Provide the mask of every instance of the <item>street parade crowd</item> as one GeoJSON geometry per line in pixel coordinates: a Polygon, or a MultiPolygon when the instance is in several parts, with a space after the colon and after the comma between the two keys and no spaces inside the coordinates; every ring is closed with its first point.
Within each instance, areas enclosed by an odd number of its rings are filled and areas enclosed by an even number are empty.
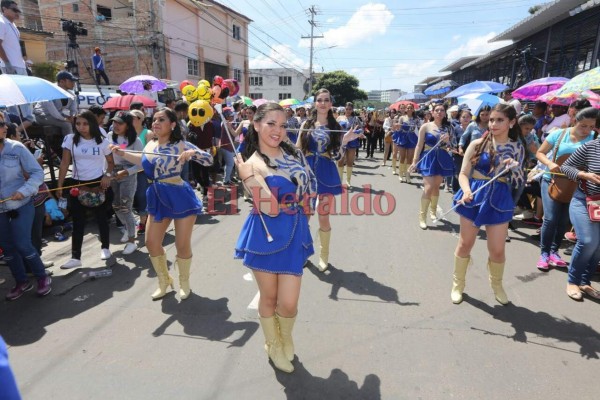
{"type": "MultiPolygon", "coordinates": [[[[569,106],[519,102],[506,90],[500,103],[472,109],[466,104],[454,104],[439,98],[420,104],[405,100],[386,110],[357,109],[352,102],[335,106],[335,95],[323,87],[315,92],[313,103],[284,107],[273,101],[254,106],[235,100],[236,85],[216,76],[212,85],[206,81],[182,86],[183,97],[151,111],[135,102],[127,110],[107,113],[101,106],[78,112],[64,122],[70,125],[63,138],[57,187],[44,181],[44,158],[8,109],[0,115],[0,223],[2,258],[13,276],[12,286],[5,299],[13,302],[35,287],[38,297],[50,294],[53,280],[46,270],[54,262],[42,259],[43,232],[54,232],[54,241],[71,240],[71,258],[59,268],[74,269],[96,261],[96,255],[82,255],[82,245],[90,215],[99,232],[99,259],[113,258],[109,237],[111,220],[122,229],[121,246],[116,251],[126,256],[137,251],[143,241],[157,275],[158,287],[150,296],[157,301],[176,287],[163,245],[169,225],[174,222],[179,296],[184,301],[191,294],[190,275],[193,264],[192,229],[199,214],[213,212],[207,207],[213,188],[240,188],[253,207],[243,224],[232,254],[253,272],[260,294],[258,310],[269,358],[280,371],[293,372],[294,351],[292,335],[298,309],[302,272],[310,256],[317,252],[319,271],[324,272],[329,266],[331,234],[336,230],[329,219],[336,196],[352,189],[353,166],[377,158],[384,173],[399,177],[397,184],[423,186],[420,204],[414,204],[414,223],[424,230],[444,217],[437,211],[440,194],[447,191],[460,218],[459,238],[455,251],[450,301],[461,304],[473,247],[479,230],[484,226],[487,236],[489,282],[497,301],[504,306],[510,302],[502,286],[509,230],[516,221],[539,226],[540,253],[535,267],[543,272],[555,267],[568,269],[567,296],[580,302],[585,296],[600,300],[600,292],[590,284],[600,262],[600,227],[597,204],[600,187],[599,111],[586,100],[576,100],[569,106]],[[560,251],[564,237],[573,244],[562,253],[571,255],[570,264],[562,258],[560,251]],[[311,236],[309,224],[318,224],[318,247],[311,236]]],[[[63,70],[56,78],[66,86],[75,78],[63,70]]],[[[33,109],[48,109],[53,103],[33,104],[33,109]]]]}

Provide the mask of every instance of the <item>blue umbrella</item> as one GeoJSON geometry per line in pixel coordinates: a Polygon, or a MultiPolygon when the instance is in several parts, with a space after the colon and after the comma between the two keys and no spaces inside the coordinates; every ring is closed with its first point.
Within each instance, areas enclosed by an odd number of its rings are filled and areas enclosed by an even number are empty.
{"type": "Polygon", "coordinates": [[[458,86],[458,85],[455,81],[449,80],[444,80],[442,81],[437,83],[431,86],[424,90],[424,94],[430,96],[441,94],[448,92],[454,87],[458,86]]]}
{"type": "Polygon", "coordinates": [[[403,95],[399,97],[396,101],[413,100],[427,100],[428,98],[425,94],[417,92],[413,93],[408,93],[403,95]]]}
{"type": "Polygon", "coordinates": [[[449,93],[443,98],[459,97],[471,93],[499,93],[509,88],[503,84],[491,81],[476,81],[461,86],[449,93]]]}
{"type": "Polygon", "coordinates": [[[54,84],[41,78],[31,76],[2,74],[0,77],[0,105],[7,106],[15,106],[45,101],[74,97],[74,95],[66,91],[54,84]]]}
{"type": "Polygon", "coordinates": [[[488,106],[492,107],[501,102],[500,98],[494,95],[486,93],[471,93],[457,98],[458,104],[466,104],[469,108],[472,111],[473,115],[477,115],[480,109],[484,106],[488,106]]]}

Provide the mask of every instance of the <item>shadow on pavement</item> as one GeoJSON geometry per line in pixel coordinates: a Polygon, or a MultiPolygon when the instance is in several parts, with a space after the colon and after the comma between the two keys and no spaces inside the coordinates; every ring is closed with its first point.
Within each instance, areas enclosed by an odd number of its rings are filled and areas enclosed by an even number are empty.
{"type": "Polygon", "coordinates": [[[352,381],[345,372],[337,368],[332,370],[329,377],[325,378],[317,377],[310,374],[301,362],[296,358],[293,364],[295,369],[294,372],[289,374],[276,370],[276,377],[279,383],[284,387],[284,391],[288,400],[314,399],[325,399],[329,400],[344,399],[363,399],[376,400],[381,399],[380,387],[381,383],[380,378],[374,374],[370,374],[366,376],[361,387],[359,387],[357,382],[352,381]]]}
{"type": "Polygon", "coordinates": [[[563,342],[573,342],[580,346],[580,356],[590,359],[598,359],[600,354],[600,334],[588,325],[576,322],[567,318],[561,319],[544,312],[535,312],[513,304],[506,306],[497,305],[493,307],[463,294],[465,302],[487,313],[497,320],[511,324],[515,331],[514,335],[506,335],[472,327],[471,329],[490,335],[502,336],[517,342],[533,344],[552,348],[557,350],[570,351],[553,345],[535,342],[528,339],[527,332],[536,337],[540,337],[557,340],[563,342]]]}
{"type": "MultiPolygon", "coordinates": [[[[329,298],[333,300],[339,300],[338,295],[340,289],[343,288],[355,294],[360,295],[373,296],[378,298],[385,302],[394,303],[403,306],[417,306],[421,303],[415,302],[400,302],[396,289],[384,285],[369,277],[366,273],[358,271],[353,271],[347,272],[336,268],[330,264],[328,268],[325,272],[321,272],[309,261],[308,266],[311,271],[320,281],[331,284],[331,291],[329,298]]],[[[342,299],[345,300],[356,300],[354,299],[342,299]]]]}
{"type": "Polygon", "coordinates": [[[192,292],[188,298],[180,303],[172,292],[162,299],[162,312],[170,315],[161,325],[154,330],[153,336],[171,335],[165,331],[176,321],[183,326],[183,330],[186,335],[204,338],[208,340],[228,343],[230,347],[241,347],[249,340],[259,327],[259,323],[250,321],[236,322],[227,320],[233,315],[228,308],[228,298],[222,298],[215,300],[200,296],[192,292]],[[237,331],[242,331],[241,337],[231,341],[225,341],[237,331]]]}
{"type": "MultiPolygon", "coordinates": [[[[66,275],[53,277],[53,290],[46,298],[38,298],[33,291],[28,292],[16,301],[0,304],[0,333],[8,344],[12,346],[20,346],[33,343],[41,339],[46,334],[46,326],[50,326],[60,320],[72,318],[91,309],[113,297],[114,292],[126,291],[132,287],[142,271],[140,267],[131,269],[125,265],[117,263],[112,266],[112,276],[104,278],[90,279],[83,274],[91,269],[80,269],[66,275]]],[[[99,327],[106,322],[101,320],[96,322],[99,327]]],[[[89,327],[91,331],[95,327],[89,327]]]]}

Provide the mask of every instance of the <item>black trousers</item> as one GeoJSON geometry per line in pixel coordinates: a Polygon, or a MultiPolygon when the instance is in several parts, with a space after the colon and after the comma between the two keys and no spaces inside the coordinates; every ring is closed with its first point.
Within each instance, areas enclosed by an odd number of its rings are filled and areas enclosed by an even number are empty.
{"type": "Polygon", "coordinates": [[[102,84],[100,78],[102,77],[104,80],[106,85],[110,85],[109,80],[104,70],[97,70],[96,68],[95,72],[96,80],[98,85],[102,84]]]}

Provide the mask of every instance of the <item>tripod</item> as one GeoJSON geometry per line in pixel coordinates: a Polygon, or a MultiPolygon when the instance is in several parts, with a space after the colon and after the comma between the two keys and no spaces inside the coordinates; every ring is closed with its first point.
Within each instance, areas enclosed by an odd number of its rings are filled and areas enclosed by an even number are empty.
{"type": "Polygon", "coordinates": [[[77,62],[77,56],[92,79],[100,95],[105,102],[107,100],[100,87],[92,71],[91,67],[86,64],[85,58],[81,56],[80,48],[77,42],[77,35],[70,32],[68,34],[68,40],[66,52],[67,60],[67,70],[74,75],[78,79],[75,86],[75,95],[76,93],[78,104],[79,102],[79,93],[81,89],[79,70],[79,66],[77,62]]]}

